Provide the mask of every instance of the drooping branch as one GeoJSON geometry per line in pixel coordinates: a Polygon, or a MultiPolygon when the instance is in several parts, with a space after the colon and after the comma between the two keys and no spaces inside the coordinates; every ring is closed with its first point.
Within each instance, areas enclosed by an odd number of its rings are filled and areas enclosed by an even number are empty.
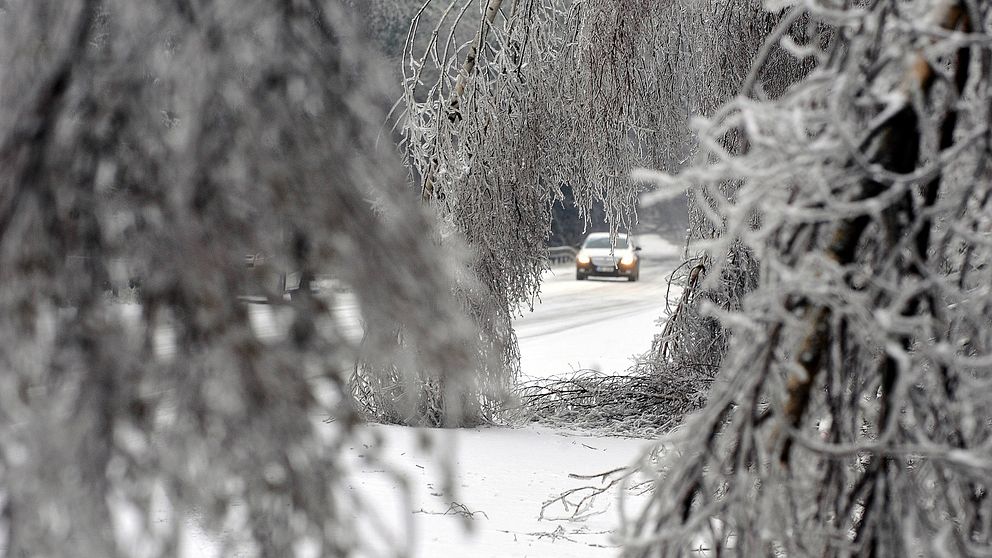
{"type": "Polygon", "coordinates": [[[0,463],[2,554],[14,556],[177,556],[190,509],[202,516],[202,527],[222,551],[232,542],[263,556],[293,556],[303,540],[320,556],[345,557],[364,549],[401,553],[406,532],[383,529],[374,541],[353,536],[378,507],[347,488],[343,449],[354,443],[374,444],[351,403],[344,369],[358,349],[341,328],[340,306],[322,296],[286,299],[278,275],[298,270],[331,275],[351,292],[370,332],[365,347],[377,354],[401,358],[383,333],[400,324],[418,351],[401,357],[457,385],[466,380],[477,331],[451,290],[461,257],[434,244],[435,222],[419,203],[405,194],[401,162],[375,142],[388,90],[370,48],[341,2],[131,2],[127,0],[33,0],[3,3],[0,20],[0,256],[0,463]],[[245,269],[244,254],[263,254],[253,269],[245,269]],[[120,530],[122,513],[131,526],[120,530]]]}
{"type": "Polygon", "coordinates": [[[685,187],[705,201],[704,216],[725,233],[713,243],[712,269],[729,269],[723,248],[738,241],[760,261],[760,279],[737,310],[710,305],[704,310],[731,332],[729,347],[706,406],[668,441],[681,453],[659,467],[657,493],[629,532],[628,556],[678,555],[701,544],[722,555],[984,555],[992,545],[992,530],[974,518],[990,516],[987,445],[992,436],[986,417],[992,412],[988,365],[972,357],[992,355],[992,299],[986,285],[992,245],[972,232],[988,225],[986,212],[991,195],[988,91],[992,88],[990,6],[971,2],[938,2],[931,18],[909,24],[901,4],[882,2],[840,12],[804,4],[811,23],[825,30],[828,40],[788,46],[794,54],[815,58],[821,64],[779,97],[736,98],[701,126],[703,158],[678,176],[667,176],[660,182],[685,187]],[[742,134],[742,149],[727,149],[724,141],[731,132],[742,134]],[[722,184],[736,185],[733,197],[720,197],[722,184]]]}
{"type": "Polygon", "coordinates": [[[489,29],[493,24],[502,4],[503,0],[488,0],[483,21],[476,38],[466,54],[454,87],[450,95],[447,118],[453,123],[461,119],[460,104],[463,97],[467,81],[475,74],[478,55],[485,42],[489,29]]]}

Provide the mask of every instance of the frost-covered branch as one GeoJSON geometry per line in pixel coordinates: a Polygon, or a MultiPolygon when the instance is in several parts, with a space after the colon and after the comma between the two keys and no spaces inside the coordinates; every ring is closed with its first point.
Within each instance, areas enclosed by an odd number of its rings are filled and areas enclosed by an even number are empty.
{"type": "Polygon", "coordinates": [[[280,274],[325,275],[353,293],[370,334],[365,347],[460,384],[474,357],[475,327],[451,292],[460,257],[430,242],[437,230],[417,199],[404,189],[401,163],[373,142],[388,103],[369,48],[338,1],[248,1],[11,0],[0,7],[0,503],[4,556],[175,556],[193,516],[228,555],[293,556],[303,543],[322,556],[349,556],[358,547],[386,553],[406,545],[398,533],[361,531],[375,509],[349,488],[344,447],[369,440],[351,402],[346,371],[359,349],[345,334],[335,300],[307,295],[284,302],[280,274]],[[253,292],[279,302],[271,318],[286,326],[284,336],[263,336],[242,296],[253,292]],[[399,354],[386,333],[401,325],[414,352],[399,354]],[[244,255],[261,253],[266,264],[249,274],[244,255]]]}
{"type": "Polygon", "coordinates": [[[881,2],[846,10],[815,1],[800,6],[812,24],[829,29],[830,40],[798,49],[821,62],[810,74],[777,99],[737,98],[702,125],[701,155],[693,169],[671,179],[692,192],[722,235],[712,246],[715,256],[709,282],[736,266],[725,257],[726,247],[739,242],[760,261],[760,279],[738,310],[710,306],[707,312],[732,332],[728,353],[706,407],[671,438],[679,453],[661,467],[654,499],[628,532],[627,556],[679,555],[703,542],[719,555],[987,555],[992,544],[988,479],[992,368],[962,364],[987,354],[992,343],[989,236],[992,177],[989,173],[990,12],[987,5],[973,2],[881,2]],[[719,200],[713,195],[726,182],[737,185],[733,198],[719,200]],[[727,132],[741,133],[741,150],[724,149],[727,132]]]}

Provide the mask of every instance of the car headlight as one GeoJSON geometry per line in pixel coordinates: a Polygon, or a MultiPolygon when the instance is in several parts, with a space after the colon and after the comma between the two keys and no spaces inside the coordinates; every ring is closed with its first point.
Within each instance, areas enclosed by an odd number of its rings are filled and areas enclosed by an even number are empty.
{"type": "Polygon", "coordinates": [[[583,253],[579,253],[576,258],[576,261],[581,264],[587,264],[591,262],[590,258],[587,254],[583,253]]]}
{"type": "Polygon", "coordinates": [[[621,265],[632,265],[634,262],[634,254],[632,253],[628,253],[624,255],[620,261],[621,265]]]}

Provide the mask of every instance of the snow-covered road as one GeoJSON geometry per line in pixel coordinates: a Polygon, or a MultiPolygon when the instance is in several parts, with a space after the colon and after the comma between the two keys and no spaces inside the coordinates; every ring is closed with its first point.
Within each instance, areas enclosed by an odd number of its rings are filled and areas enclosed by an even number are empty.
{"type": "Polygon", "coordinates": [[[526,308],[514,324],[520,345],[523,380],[565,374],[590,368],[605,373],[621,373],[631,365],[635,356],[649,349],[654,335],[661,331],[658,322],[665,312],[666,295],[675,301],[681,292],[676,286],[668,292],[667,279],[678,263],[678,248],[660,238],[647,236],[640,239],[642,263],[639,282],[629,282],[625,279],[599,278],[577,281],[573,266],[560,266],[546,272],[540,298],[532,311],[526,308]]]}
{"type": "MultiPolygon", "coordinates": [[[[674,302],[681,292],[677,286],[668,291],[667,278],[678,264],[679,248],[659,237],[645,235],[637,241],[642,247],[640,281],[629,283],[626,279],[598,278],[576,281],[573,265],[558,266],[545,272],[541,293],[533,309],[523,308],[514,325],[520,343],[522,380],[554,376],[590,369],[606,373],[622,373],[632,364],[634,357],[649,349],[654,335],[660,331],[658,320],[665,314],[666,296],[674,302]]],[[[290,315],[287,309],[279,310],[263,304],[251,304],[249,310],[253,328],[262,340],[279,338],[288,327],[290,315]]],[[[332,294],[337,324],[324,324],[357,341],[361,336],[360,312],[353,296],[341,291],[332,294]]]]}
{"type": "MultiPolygon", "coordinates": [[[[554,376],[590,369],[606,373],[622,373],[633,363],[633,358],[649,349],[654,335],[660,331],[659,319],[665,315],[666,295],[673,303],[681,293],[678,287],[668,289],[667,278],[678,263],[679,248],[660,238],[645,236],[640,239],[642,263],[639,282],[629,282],[625,279],[597,278],[577,282],[572,265],[558,266],[545,272],[541,293],[533,309],[523,308],[514,323],[520,345],[522,380],[554,376]]],[[[361,313],[353,296],[347,291],[327,291],[323,296],[330,297],[335,308],[335,321],[321,324],[322,329],[335,330],[356,342],[361,339],[361,313]]],[[[291,319],[291,309],[261,304],[248,304],[248,310],[252,328],[263,341],[274,341],[284,336],[291,319]]],[[[164,324],[156,331],[155,340],[158,357],[169,358],[176,353],[174,333],[168,324],[164,324]]],[[[122,313],[136,321],[141,307],[132,304],[120,306],[122,313]]]]}

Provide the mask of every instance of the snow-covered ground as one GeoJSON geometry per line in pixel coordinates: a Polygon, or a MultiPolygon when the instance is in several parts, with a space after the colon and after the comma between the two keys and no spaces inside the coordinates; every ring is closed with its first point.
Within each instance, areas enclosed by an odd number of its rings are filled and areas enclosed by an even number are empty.
{"type": "MultiPolygon", "coordinates": [[[[574,509],[566,509],[560,504],[549,506],[542,515],[542,504],[571,489],[599,485],[598,480],[573,479],[569,474],[591,476],[631,464],[649,445],[643,440],[570,436],[545,428],[496,428],[453,431],[435,434],[449,436],[454,458],[456,494],[452,497],[443,494],[439,487],[440,472],[437,460],[417,453],[407,429],[377,427],[387,435],[392,460],[408,475],[413,493],[413,524],[416,535],[413,556],[426,558],[441,557],[503,558],[516,557],[601,557],[617,554],[610,533],[617,528],[618,489],[599,496],[573,518],[574,509]]],[[[371,496],[373,501],[387,501],[394,497],[395,488],[386,476],[363,472],[360,489],[371,496]]],[[[584,492],[569,499],[578,503],[584,492]]]]}
{"type": "MultiPolygon", "coordinates": [[[[542,510],[543,504],[573,489],[602,486],[600,479],[580,479],[569,475],[595,476],[633,463],[651,447],[648,440],[575,436],[543,427],[434,430],[375,425],[369,427],[385,441],[374,460],[366,457],[376,449],[359,445],[348,449],[354,470],[352,489],[376,509],[377,526],[366,525],[375,534],[367,540],[383,541],[386,536],[410,552],[409,558],[598,558],[615,556],[618,551],[614,533],[618,526],[621,491],[626,509],[636,509],[644,497],[641,488],[616,486],[578,508],[571,507],[591,492],[585,489],[568,497],[569,508],[557,502],[542,510]],[[447,454],[454,469],[452,492],[445,492],[444,469],[438,454],[447,454]],[[436,453],[430,455],[423,450],[423,439],[430,439],[436,453]],[[407,478],[407,490],[397,478],[395,472],[407,478]],[[407,542],[400,534],[408,529],[413,539],[407,542]],[[408,489],[410,500],[403,500],[408,489]]],[[[186,527],[183,555],[189,558],[219,558],[217,541],[203,532],[192,516],[186,527]]],[[[236,551],[225,558],[250,555],[236,551]]]]}
{"type": "MultiPolygon", "coordinates": [[[[537,426],[446,431],[374,425],[367,428],[386,442],[378,450],[364,446],[348,448],[354,472],[352,489],[379,511],[387,531],[402,532],[409,526],[415,537],[409,547],[411,558],[513,558],[528,557],[559,558],[608,557],[618,554],[613,534],[619,525],[619,486],[598,496],[577,512],[559,502],[543,509],[544,504],[570,490],[599,485],[594,476],[632,464],[650,448],[650,440],[579,436],[537,426]],[[453,485],[444,489],[443,460],[420,449],[425,436],[446,450],[454,469],[453,485]],[[405,502],[403,485],[389,470],[406,477],[410,500],[405,502]],[[377,459],[368,459],[369,452],[376,451],[377,459]]],[[[648,349],[666,305],[667,277],[678,262],[678,248],[658,237],[641,237],[642,265],[639,283],[608,279],[575,280],[573,266],[561,266],[547,272],[540,301],[515,321],[520,342],[524,379],[554,376],[581,369],[594,369],[607,373],[621,373],[631,364],[633,356],[648,349]]],[[[188,522],[183,555],[190,558],[211,558],[219,555],[217,540],[201,530],[193,513],[188,522]]],[[[279,337],[286,324],[268,305],[249,305],[253,328],[263,339],[279,337]]],[[[340,324],[351,337],[361,335],[357,306],[345,293],[334,302],[347,323],[340,324]]],[[[156,344],[161,357],[175,352],[173,336],[166,326],[156,333],[156,344]]],[[[624,499],[636,509],[640,496],[629,490],[624,499]]],[[[587,491],[570,496],[568,502],[575,505],[587,491]]],[[[121,307],[125,314],[139,311],[135,305],[121,307]]],[[[674,288],[667,294],[673,302],[680,293],[674,288]]]]}

